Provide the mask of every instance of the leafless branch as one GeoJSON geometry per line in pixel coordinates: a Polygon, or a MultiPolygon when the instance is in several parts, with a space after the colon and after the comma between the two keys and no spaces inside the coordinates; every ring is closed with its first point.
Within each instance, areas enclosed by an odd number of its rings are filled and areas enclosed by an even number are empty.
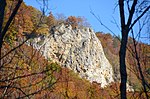
{"type": "Polygon", "coordinates": [[[102,23],[102,22],[99,17],[95,15],[93,11],[90,11],[91,14],[97,19],[99,23],[112,33],[115,37],[117,37],[118,40],[120,41],[120,40],[112,30],[102,23]]]}
{"type": "Polygon", "coordinates": [[[144,16],[146,12],[150,9],[150,6],[148,6],[143,12],[140,16],[139,14],[139,17],[136,18],[130,26],[129,29],[130,31],[137,22],[140,18],[144,16]]]}

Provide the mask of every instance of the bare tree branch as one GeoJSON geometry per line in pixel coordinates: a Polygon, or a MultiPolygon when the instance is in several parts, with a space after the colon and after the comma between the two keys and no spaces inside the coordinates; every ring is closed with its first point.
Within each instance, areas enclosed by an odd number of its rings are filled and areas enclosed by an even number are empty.
{"type": "Polygon", "coordinates": [[[128,28],[131,24],[135,10],[136,4],[137,4],[137,0],[134,0],[132,6],[130,11],[129,9],[129,15],[127,24],[128,28]]]}
{"type": "Polygon", "coordinates": [[[102,22],[99,17],[96,16],[93,11],[90,11],[91,14],[97,19],[99,23],[112,33],[115,37],[117,37],[118,40],[120,41],[120,40],[112,30],[104,24],[102,22]]]}
{"type": "Polygon", "coordinates": [[[129,29],[130,31],[137,22],[140,18],[144,16],[146,12],[150,9],[150,6],[148,6],[143,12],[140,16],[139,14],[139,17],[136,18],[130,26],[129,29]]]}
{"type": "MultiPolygon", "coordinates": [[[[124,28],[125,26],[125,20],[124,7],[124,0],[119,0],[119,3],[120,15],[121,27],[124,28]]],[[[123,34],[122,33],[122,35],[123,35],[123,34]]]]}
{"type": "MultiPolygon", "coordinates": [[[[10,25],[16,14],[18,10],[21,5],[21,3],[24,1],[22,0],[18,0],[18,2],[16,6],[13,11],[13,12],[9,18],[3,30],[0,35],[0,42],[1,44],[0,45],[2,45],[3,41],[3,39],[10,25]]],[[[0,46],[0,47],[1,47],[2,46],[0,46]]]]}

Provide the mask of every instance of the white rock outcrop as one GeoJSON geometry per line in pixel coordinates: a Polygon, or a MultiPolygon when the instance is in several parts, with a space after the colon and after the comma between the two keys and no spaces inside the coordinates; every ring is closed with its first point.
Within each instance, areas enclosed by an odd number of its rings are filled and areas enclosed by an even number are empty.
{"type": "Polygon", "coordinates": [[[58,62],[63,66],[75,71],[75,72],[79,73],[80,76],[85,78],[92,82],[94,81],[101,84],[101,87],[104,87],[110,83],[114,81],[113,76],[114,76],[112,67],[108,60],[107,59],[103,51],[103,49],[101,43],[97,37],[92,29],[88,28],[76,29],[74,31],[70,25],[66,25],[62,24],[61,25],[54,27],[51,31],[49,35],[45,36],[40,36],[36,38],[33,39],[32,42],[28,42],[28,44],[30,44],[36,49],[40,49],[41,53],[48,59],[58,62]]]}

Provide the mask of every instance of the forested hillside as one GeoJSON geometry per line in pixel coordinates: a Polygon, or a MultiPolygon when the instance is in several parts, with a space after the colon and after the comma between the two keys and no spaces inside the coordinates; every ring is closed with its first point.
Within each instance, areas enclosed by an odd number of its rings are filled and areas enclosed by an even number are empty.
{"type": "MultiPolygon", "coordinates": [[[[0,37],[1,42],[0,59],[0,98],[3,99],[70,99],[116,99],[120,98],[120,80],[119,53],[121,37],[117,36],[113,36],[109,34],[98,32],[94,34],[89,33],[94,33],[90,25],[87,21],[85,17],[79,16],[70,16],[66,17],[62,15],[54,15],[52,11],[47,15],[32,6],[28,6],[21,0],[1,0],[0,3],[0,37]],[[51,52],[54,56],[54,58],[49,58],[44,56],[42,51],[49,47],[51,52]],[[65,56],[66,61],[62,62],[60,53],[66,53],[60,50],[64,49],[67,52],[72,52],[65,56]],[[100,75],[92,75],[92,74],[101,72],[97,72],[101,66],[108,68],[100,71],[102,71],[100,75]],[[41,42],[36,42],[38,46],[39,45],[44,45],[37,48],[31,44],[34,42],[35,43],[35,39],[41,42]],[[102,81],[99,81],[100,78],[104,80],[107,84],[103,87],[101,87],[102,81]],[[69,50],[64,47],[63,44],[69,46],[69,50]],[[5,33],[4,38],[2,38],[2,33],[5,33]],[[97,43],[97,36],[99,40],[101,41],[97,43]],[[17,4],[19,9],[14,13],[17,8],[17,4]],[[49,44],[45,47],[45,42],[49,44]],[[67,64],[68,61],[73,64],[67,64]],[[46,42],[47,39],[52,41],[46,42]],[[57,57],[57,61],[53,60],[57,57]],[[93,64],[97,64],[94,68],[93,64]],[[14,17],[11,16],[15,13],[14,17]],[[80,76],[81,73],[84,77],[80,76]],[[65,28],[61,28],[62,25],[65,28]],[[106,60],[103,62],[100,60],[106,60]],[[42,42],[41,38],[44,39],[42,42]],[[7,5],[5,6],[5,1],[7,5]],[[70,43],[67,45],[68,41],[70,43]],[[84,64],[86,66],[81,66],[84,64]],[[80,53],[85,54],[81,55],[80,53]],[[59,29],[56,27],[60,27],[59,29]],[[83,35],[80,33],[84,33],[83,35]],[[86,46],[87,48],[83,48],[86,46]],[[95,57],[98,59],[97,61],[95,57]],[[9,20],[14,19],[11,21],[9,20]]],[[[140,75],[141,70],[144,76],[145,84],[147,84],[146,90],[149,96],[150,94],[149,86],[150,82],[150,45],[137,41],[134,38],[130,37],[128,39],[126,59],[128,79],[127,80],[127,98],[132,99],[136,98],[139,99],[147,99],[143,87],[143,80],[140,75]],[[139,62],[141,68],[139,70],[139,62]],[[134,90],[128,90],[128,88],[129,88],[134,90]],[[137,58],[137,52],[139,56],[137,58]]]]}
{"type": "MultiPolygon", "coordinates": [[[[120,78],[119,71],[119,53],[120,41],[120,37],[110,35],[109,33],[107,34],[99,32],[96,33],[96,34],[99,39],[101,40],[104,51],[106,56],[112,65],[114,70],[114,73],[117,78],[120,78]]],[[[133,87],[136,91],[140,91],[142,87],[142,84],[140,80],[136,63],[135,53],[133,51],[134,45],[133,40],[134,39],[130,37],[128,43],[128,47],[126,59],[127,63],[128,80],[128,81],[133,87]]],[[[136,42],[137,44],[137,49],[140,56],[140,62],[142,65],[142,70],[145,78],[148,82],[149,84],[149,78],[150,62],[150,46],[141,42],[136,42]]]]}

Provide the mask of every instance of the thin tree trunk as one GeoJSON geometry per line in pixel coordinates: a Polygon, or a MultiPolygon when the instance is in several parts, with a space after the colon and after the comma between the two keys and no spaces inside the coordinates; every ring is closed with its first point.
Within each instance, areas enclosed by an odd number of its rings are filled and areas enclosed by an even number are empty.
{"type": "Polygon", "coordinates": [[[5,8],[6,4],[6,0],[1,0],[0,3],[0,34],[2,30],[2,28],[4,17],[5,8]]]}
{"type": "Polygon", "coordinates": [[[133,39],[134,47],[135,55],[137,56],[135,56],[137,63],[139,72],[142,80],[142,84],[144,89],[144,93],[145,93],[147,99],[149,98],[148,93],[147,95],[146,84],[145,79],[143,74],[142,71],[142,70],[139,58],[138,53],[136,47],[136,43],[134,37],[133,39]]]}
{"type": "Polygon", "coordinates": [[[126,53],[126,49],[128,37],[128,28],[125,24],[125,20],[124,7],[124,0],[119,0],[118,4],[119,3],[120,16],[121,26],[121,32],[122,36],[120,49],[119,56],[120,68],[120,72],[121,82],[120,87],[121,99],[126,99],[126,88],[127,76],[126,65],[125,61],[126,53]]]}
{"type": "MultiPolygon", "coordinates": [[[[1,58],[2,44],[2,35],[1,37],[2,32],[2,28],[4,19],[4,15],[6,4],[6,0],[1,0],[0,3],[0,58],[1,58]]],[[[0,59],[0,69],[2,64],[1,60],[0,59]]]]}
{"type": "Polygon", "coordinates": [[[127,98],[126,95],[126,88],[127,76],[126,65],[125,61],[126,53],[126,49],[128,37],[128,33],[124,30],[122,32],[124,33],[121,33],[125,35],[122,35],[121,45],[120,48],[119,56],[120,60],[120,68],[121,82],[120,87],[121,95],[121,99],[126,99],[127,98]]]}

